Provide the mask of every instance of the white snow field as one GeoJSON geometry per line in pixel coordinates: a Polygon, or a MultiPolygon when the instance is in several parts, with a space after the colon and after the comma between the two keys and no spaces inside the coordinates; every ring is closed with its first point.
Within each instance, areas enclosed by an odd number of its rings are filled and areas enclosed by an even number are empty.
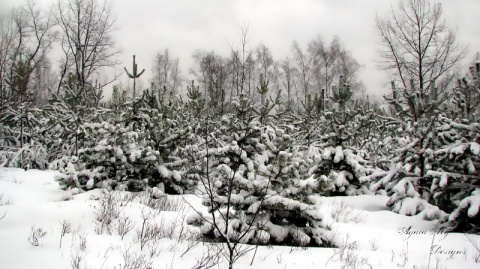
{"type": "MultiPolygon", "coordinates": [[[[148,268],[152,269],[177,268],[199,268],[200,263],[206,263],[207,251],[213,251],[215,245],[195,241],[196,228],[186,224],[185,219],[191,209],[189,204],[198,210],[206,211],[199,198],[193,195],[179,196],[169,196],[161,200],[163,204],[156,203],[146,195],[115,192],[108,194],[98,189],[87,192],[63,191],[54,180],[55,171],[46,171],[0,168],[0,251],[0,269],[71,268],[99,269],[116,268],[148,268]],[[153,239],[146,236],[146,229],[157,235],[153,239]],[[142,225],[145,229],[142,236],[142,225]]],[[[385,206],[388,197],[363,195],[348,197],[316,197],[320,212],[335,234],[335,240],[341,248],[294,248],[286,246],[261,246],[247,253],[235,263],[234,268],[378,268],[480,268],[480,236],[454,233],[431,233],[437,222],[423,220],[416,216],[403,216],[389,211],[385,206]]],[[[229,268],[225,261],[221,260],[211,268],[229,268]]]]}

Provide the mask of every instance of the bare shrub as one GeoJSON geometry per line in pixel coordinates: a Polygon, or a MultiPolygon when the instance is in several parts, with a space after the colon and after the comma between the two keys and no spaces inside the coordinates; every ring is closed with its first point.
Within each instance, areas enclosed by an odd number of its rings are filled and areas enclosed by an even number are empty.
{"type": "Polygon", "coordinates": [[[3,192],[1,193],[0,194],[0,206],[11,205],[12,203],[12,201],[10,199],[6,198],[5,194],[3,192]]]}
{"type": "Polygon", "coordinates": [[[179,229],[177,239],[177,243],[186,239],[190,237],[190,235],[188,235],[188,233],[184,224],[186,217],[186,212],[185,208],[183,208],[172,223],[172,226],[178,227],[176,226],[179,225],[179,229]],[[177,221],[178,217],[180,218],[179,222],[177,225],[177,221]]]}
{"type": "Polygon", "coordinates": [[[339,261],[343,263],[342,268],[358,268],[364,265],[371,266],[368,262],[368,259],[364,257],[360,257],[356,251],[358,250],[358,246],[356,241],[352,242],[349,242],[349,234],[347,234],[343,243],[339,249],[335,249],[333,255],[327,260],[326,265],[332,260],[336,257],[339,261]]]}
{"type": "Polygon", "coordinates": [[[102,197],[99,201],[99,205],[94,207],[96,210],[96,219],[99,223],[96,229],[97,234],[101,234],[106,230],[110,235],[111,231],[110,226],[112,224],[113,220],[117,218],[120,213],[120,208],[118,205],[118,196],[113,193],[115,192],[108,191],[104,191],[102,197]]]}
{"type": "Polygon", "coordinates": [[[136,240],[140,243],[142,251],[147,243],[151,241],[155,242],[162,238],[176,239],[178,242],[185,239],[187,235],[186,236],[185,228],[183,224],[183,219],[185,218],[185,214],[183,208],[181,209],[181,213],[171,220],[168,225],[166,218],[156,218],[160,212],[160,211],[156,209],[152,209],[148,207],[141,208],[141,225],[136,231],[136,240]]]}
{"type": "Polygon", "coordinates": [[[163,219],[158,223],[152,220],[157,216],[157,212],[151,210],[146,208],[141,208],[141,217],[142,223],[140,228],[136,230],[136,238],[140,245],[142,250],[148,242],[153,241],[157,241],[162,233],[164,227],[164,223],[163,219]]]}
{"type": "Polygon", "coordinates": [[[442,267],[441,263],[440,265],[441,262],[440,257],[437,256],[435,260],[435,269],[447,269],[447,267],[442,267]]]}
{"type": "Polygon", "coordinates": [[[181,212],[185,210],[185,205],[183,202],[182,198],[175,196],[167,196],[157,199],[160,200],[159,207],[158,209],[161,211],[181,212]]]}
{"type": "Polygon", "coordinates": [[[221,255],[223,251],[222,246],[223,248],[222,244],[207,244],[206,246],[206,250],[205,250],[200,258],[196,258],[196,264],[191,268],[194,269],[206,269],[211,268],[215,266],[219,263],[221,255]]]}
{"type": "Polygon", "coordinates": [[[87,246],[87,234],[79,234],[79,249],[83,251],[85,251],[87,246]]]}
{"type": "Polygon", "coordinates": [[[475,250],[474,253],[472,257],[474,262],[476,263],[480,263],[480,242],[475,239],[474,236],[470,236],[466,234],[465,235],[465,236],[470,244],[474,247],[475,250]]]}
{"type": "Polygon", "coordinates": [[[135,224],[129,217],[125,216],[122,216],[118,218],[116,224],[116,229],[118,236],[119,234],[122,240],[123,240],[125,236],[126,235],[134,228],[135,224]]]}
{"type": "Polygon", "coordinates": [[[126,269],[150,269],[152,264],[152,263],[146,256],[146,255],[142,253],[138,253],[134,251],[130,251],[130,246],[128,247],[121,251],[121,252],[123,259],[123,264],[124,265],[119,268],[126,269]]]}
{"type": "Polygon", "coordinates": [[[397,262],[397,266],[400,267],[405,267],[408,261],[408,241],[406,241],[406,249],[402,249],[402,250],[399,256],[400,256],[400,262],[397,262]]]}
{"type": "Polygon", "coordinates": [[[62,245],[62,240],[65,235],[66,234],[71,232],[71,222],[66,220],[62,220],[64,221],[60,222],[61,228],[60,237],[60,241],[59,246],[61,249],[62,245]]]}
{"type": "Polygon", "coordinates": [[[185,237],[187,240],[187,246],[185,250],[182,253],[180,257],[181,258],[183,258],[184,255],[198,246],[201,242],[200,243],[201,236],[199,233],[193,232],[187,232],[186,234],[185,232],[185,237]]]}
{"type": "Polygon", "coordinates": [[[358,223],[362,221],[361,217],[362,211],[360,211],[354,214],[353,212],[354,210],[350,207],[342,200],[340,203],[332,203],[332,205],[335,204],[339,205],[331,212],[331,216],[336,222],[347,223],[351,222],[358,223]]]}
{"type": "Polygon", "coordinates": [[[123,196],[119,194],[119,206],[124,207],[131,203],[133,201],[134,201],[137,195],[136,193],[124,193],[124,195],[123,196]]]}
{"type": "Polygon", "coordinates": [[[170,221],[170,225],[165,225],[165,219],[162,218],[160,221],[161,226],[165,227],[163,228],[159,238],[167,238],[174,239],[176,238],[178,243],[182,238],[186,237],[185,236],[184,234],[185,232],[185,228],[182,221],[182,216],[180,216],[180,221],[178,214],[174,219],[170,221]],[[177,236],[176,233],[177,235],[176,229],[177,231],[177,227],[179,227],[179,231],[177,236]]]}
{"type": "Polygon", "coordinates": [[[44,237],[47,233],[46,231],[45,231],[41,228],[35,228],[35,226],[32,226],[31,229],[30,235],[28,239],[28,240],[32,246],[39,246],[39,239],[44,237]]]}
{"type": "Polygon", "coordinates": [[[371,251],[376,251],[378,248],[378,242],[377,238],[376,238],[369,240],[370,246],[371,251]]]}
{"type": "Polygon", "coordinates": [[[88,253],[81,252],[78,250],[77,249],[74,253],[72,250],[71,257],[71,265],[72,269],[82,269],[82,263],[84,264],[83,268],[87,268],[86,263],[84,260],[87,254],[88,253]]]}
{"type": "Polygon", "coordinates": [[[179,212],[184,210],[185,208],[182,198],[166,195],[159,198],[154,198],[151,192],[147,191],[140,193],[137,198],[139,203],[149,207],[156,210],[161,211],[179,212]]]}
{"type": "Polygon", "coordinates": [[[96,219],[98,222],[96,229],[97,234],[101,234],[106,231],[108,234],[112,234],[112,225],[114,220],[118,218],[122,211],[128,203],[134,199],[134,196],[128,194],[122,197],[122,195],[118,192],[104,190],[102,198],[99,201],[98,207],[95,207],[96,211],[96,219]]]}
{"type": "Polygon", "coordinates": [[[160,255],[161,251],[164,248],[159,248],[159,244],[158,246],[157,242],[150,242],[147,244],[147,248],[148,252],[150,258],[156,257],[160,255]]]}
{"type": "Polygon", "coordinates": [[[277,264],[281,264],[283,259],[283,250],[281,253],[277,254],[276,258],[277,262],[277,264]]]}

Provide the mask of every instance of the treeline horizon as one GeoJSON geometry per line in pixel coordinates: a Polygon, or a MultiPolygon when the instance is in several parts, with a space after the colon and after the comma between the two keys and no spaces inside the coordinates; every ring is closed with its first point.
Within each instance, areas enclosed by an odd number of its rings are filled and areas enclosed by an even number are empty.
{"type": "MultiPolygon", "coordinates": [[[[153,64],[151,70],[144,70],[151,73],[151,79],[145,82],[140,74],[134,87],[126,71],[133,72],[133,67],[129,64],[121,64],[118,60],[120,52],[113,34],[117,29],[113,18],[111,2],[105,1],[77,0],[65,2],[59,1],[48,10],[41,9],[33,2],[11,10],[8,16],[1,20],[2,43],[0,57],[0,93],[2,105],[7,99],[18,99],[16,95],[28,96],[29,101],[40,105],[45,104],[56,94],[72,74],[81,85],[88,85],[94,103],[107,103],[111,98],[104,98],[107,93],[113,92],[113,88],[120,92],[127,91],[128,96],[134,98],[145,89],[164,91],[164,98],[186,97],[187,89],[193,79],[209,99],[218,96],[224,99],[219,103],[231,102],[233,97],[243,93],[250,97],[253,102],[261,102],[255,88],[262,86],[263,80],[268,81],[270,90],[268,95],[273,97],[280,96],[280,100],[291,110],[301,111],[308,98],[320,98],[323,90],[324,98],[331,98],[333,94],[333,86],[342,83],[348,83],[356,99],[367,99],[367,90],[358,75],[364,66],[353,58],[350,52],[336,35],[329,43],[320,34],[303,46],[296,41],[292,41],[292,50],[290,55],[282,59],[274,59],[269,48],[262,44],[249,44],[249,29],[247,25],[240,26],[239,46],[229,48],[229,52],[222,55],[212,50],[204,49],[197,50],[192,54],[193,65],[188,67],[180,67],[179,58],[171,55],[168,48],[158,52],[152,60],[153,64]],[[52,62],[53,53],[63,54],[58,62],[52,62]],[[80,19],[74,16],[78,10],[87,14],[80,19]],[[119,70],[124,67],[128,69],[112,75],[112,70],[119,70]]],[[[437,79],[437,85],[452,85],[451,80],[437,79]]],[[[389,96],[394,89],[389,85],[385,85],[385,91],[389,96]]],[[[401,79],[392,79],[399,86],[406,88],[401,79]]],[[[145,63],[137,61],[139,74],[145,63]]],[[[138,55],[142,52],[130,52],[134,55],[138,55]]],[[[464,75],[453,74],[460,79],[464,75]]],[[[382,101],[374,98],[377,104],[382,101]]]]}

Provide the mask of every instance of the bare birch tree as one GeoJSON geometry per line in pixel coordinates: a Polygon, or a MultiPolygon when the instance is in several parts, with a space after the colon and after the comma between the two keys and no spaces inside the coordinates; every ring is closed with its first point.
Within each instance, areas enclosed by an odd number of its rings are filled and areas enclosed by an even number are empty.
{"type": "Polygon", "coordinates": [[[286,57],[284,61],[281,62],[281,72],[280,74],[281,82],[286,93],[286,110],[290,112],[293,111],[295,102],[294,96],[295,92],[295,81],[294,79],[296,70],[292,65],[290,58],[286,57]]]}
{"type": "Polygon", "coordinates": [[[339,54],[340,50],[339,38],[337,37],[334,38],[329,46],[325,45],[323,39],[318,35],[317,38],[309,42],[308,47],[308,51],[311,56],[312,62],[312,77],[314,78],[318,93],[324,88],[328,97],[329,95],[329,91],[336,75],[339,76],[338,71],[335,64],[339,54]]]}
{"type": "MultiPolygon", "coordinates": [[[[56,38],[56,33],[54,30],[55,23],[50,13],[46,13],[39,9],[33,1],[29,1],[26,5],[12,10],[9,17],[4,20],[2,26],[2,36],[0,39],[0,86],[4,95],[4,101],[8,98],[16,103],[21,103],[27,100],[35,102],[39,93],[33,91],[32,82],[34,78],[33,74],[44,65],[47,60],[47,54],[56,38]]],[[[37,87],[36,91],[40,90],[37,87]]]]}
{"type": "Polygon", "coordinates": [[[73,72],[73,73],[81,87],[90,92],[89,95],[98,103],[97,99],[101,98],[101,90],[105,85],[110,83],[110,81],[95,85],[93,79],[99,77],[99,71],[108,68],[112,68],[119,63],[116,57],[120,52],[113,38],[113,33],[115,29],[115,21],[112,14],[112,9],[107,1],[85,0],[77,0],[61,1],[59,0],[56,5],[56,19],[62,31],[62,41],[61,46],[63,50],[64,54],[61,78],[62,82],[68,72],[73,72]]]}
{"type": "MultiPolygon", "coordinates": [[[[311,82],[311,63],[310,65],[311,60],[309,59],[308,54],[303,51],[298,42],[294,41],[293,43],[294,61],[297,67],[298,72],[296,73],[298,77],[297,81],[299,81],[301,89],[303,92],[303,101],[306,105],[308,99],[309,93],[310,95],[309,89],[311,82]]],[[[299,96],[298,101],[302,100],[299,96]]]]}
{"type": "Polygon", "coordinates": [[[159,89],[163,91],[164,86],[168,92],[168,95],[172,96],[177,94],[181,87],[182,80],[180,71],[179,66],[179,58],[172,58],[167,48],[163,53],[158,52],[155,57],[154,61],[154,65],[152,69],[154,75],[153,80],[154,85],[159,89]]]}
{"type": "Polygon", "coordinates": [[[455,65],[464,57],[466,49],[458,44],[456,40],[456,32],[448,28],[442,14],[442,6],[438,3],[432,3],[428,0],[406,0],[400,2],[396,10],[392,7],[389,16],[385,17],[376,16],[376,25],[381,38],[382,49],[380,66],[391,74],[399,83],[405,100],[410,108],[409,116],[416,119],[425,113],[434,109],[440,102],[436,102],[435,106],[421,105],[429,96],[436,100],[447,100],[446,90],[454,76],[452,71],[455,65]],[[437,81],[438,91],[434,83],[437,81]]]}

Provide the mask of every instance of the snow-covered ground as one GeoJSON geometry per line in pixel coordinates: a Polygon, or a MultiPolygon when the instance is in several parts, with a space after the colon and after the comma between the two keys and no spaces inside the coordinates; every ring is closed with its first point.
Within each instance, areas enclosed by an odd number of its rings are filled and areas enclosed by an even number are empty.
{"type": "MultiPolygon", "coordinates": [[[[183,197],[170,196],[162,205],[156,204],[156,208],[165,208],[160,212],[148,206],[156,202],[143,195],[132,196],[126,193],[112,193],[106,198],[102,191],[98,190],[77,194],[71,191],[61,191],[54,179],[55,171],[43,171],[0,168],[0,217],[5,216],[0,221],[0,268],[49,268],[89,268],[94,269],[105,268],[195,268],[212,248],[210,244],[194,243],[196,228],[187,225],[184,220],[191,210],[189,204],[199,210],[204,210],[199,198],[192,195],[183,197]],[[146,226],[161,228],[160,237],[150,241],[145,236],[143,250],[139,238],[145,220],[146,226]],[[122,223],[131,223],[133,228],[122,238],[119,234],[122,223]],[[107,225],[109,213],[118,212],[118,217],[107,225]],[[32,233],[37,231],[38,246],[32,233]],[[104,218],[104,226],[97,220],[104,218]],[[62,227],[67,228],[62,238],[62,227]]],[[[317,197],[325,221],[335,232],[335,241],[344,248],[294,248],[284,246],[260,247],[255,251],[250,251],[236,262],[235,268],[424,268],[430,263],[430,268],[480,268],[480,252],[474,245],[480,246],[480,236],[439,232],[434,236],[431,231],[435,228],[435,222],[422,220],[417,217],[402,216],[391,212],[384,206],[388,197],[374,196],[356,196],[352,197],[317,197]]],[[[212,268],[228,268],[225,263],[219,262],[212,268]]]]}

